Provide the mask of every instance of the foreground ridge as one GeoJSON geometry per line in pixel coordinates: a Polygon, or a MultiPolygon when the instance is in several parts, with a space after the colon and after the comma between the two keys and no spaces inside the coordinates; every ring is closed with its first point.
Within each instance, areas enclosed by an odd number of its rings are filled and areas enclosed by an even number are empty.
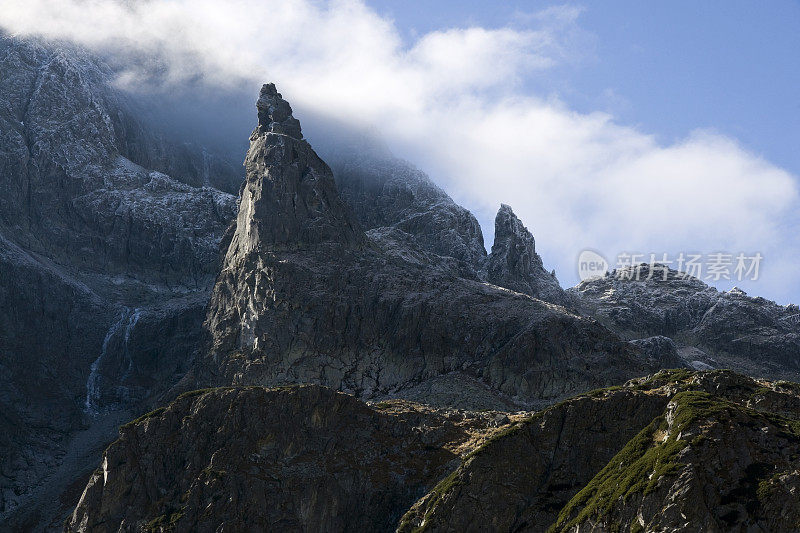
{"type": "Polygon", "coordinates": [[[220,528],[358,531],[428,531],[503,530],[545,531],[740,530],[790,531],[799,523],[800,505],[793,495],[800,487],[800,384],[759,381],[728,371],[696,372],[664,371],[614,387],[581,395],[537,413],[510,414],[439,409],[397,400],[368,405],[352,397],[316,386],[225,388],[194,391],[122,428],[119,440],[106,450],[102,467],[92,476],[66,531],[91,531],[100,523],[104,529],[213,530],[220,528]]]}

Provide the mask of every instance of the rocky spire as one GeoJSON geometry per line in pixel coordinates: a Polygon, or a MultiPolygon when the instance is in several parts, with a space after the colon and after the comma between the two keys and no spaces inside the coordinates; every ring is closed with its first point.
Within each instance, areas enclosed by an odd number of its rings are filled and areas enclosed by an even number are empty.
{"type": "Polygon", "coordinates": [[[258,111],[258,116],[259,124],[257,130],[258,133],[265,133],[269,132],[274,133],[284,134],[297,139],[302,139],[303,137],[299,121],[293,117],[290,104],[282,98],[282,95],[278,92],[273,82],[262,86],[256,106],[258,111]]]}
{"type": "Polygon", "coordinates": [[[251,144],[245,160],[246,180],[242,193],[235,232],[228,251],[228,261],[235,260],[254,250],[284,250],[301,249],[323,243],[329,243],[348,248],[363,246],[369,241],[337,191],[331,170],[318,156],[307,142],[303,140],[299,121],[293,117],[291,107],[277,91],[274,84],[264,84],[257,102],[259,124],[250,138],[251,144]]]}
{"type": "Polygon", "coordinates": [[[540,256],[536,253],[534,237],[514,213],[510,206],[502,204],[495,218],[495,239],[489,259],[487,270],[487,279],[490,283],[545,300],[561,304],[565,303],[565,295],[554,274],[545,270],[540,256]]]}

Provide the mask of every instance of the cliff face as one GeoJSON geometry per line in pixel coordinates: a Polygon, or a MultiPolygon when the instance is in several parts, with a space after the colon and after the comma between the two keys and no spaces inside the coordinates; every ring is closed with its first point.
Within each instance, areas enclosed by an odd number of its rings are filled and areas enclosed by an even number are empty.
{"type": "Polygon", "coordinates": [[[783,306],[759,297],[752,297],[737,289],[721,293],[699,280],[663,266],[643,264],[615,271],[601,278],[586,280],[570,291],[577,296],[582,310],[625,338],[633,339],[655,335],[669,337],[674,341],[677,351],[686,363],[699,369],[718,368],[731,368],[748,374],[776,379],[800,380],[800,311],[795,305],[783,306]]]}
{"type": "Polygon", "coordinates": [[[111,420],[127,409],[138,410],[182,377],[200,343],[204,307],[219,264],[218,244],[236,209],[236,198],[209,185],[238,190],[238,170],[221,159],[194,146],[170,141],[140,120],[141,110],[112,85],[113,72],[99,60],[79,50],[0,35],[0,245],[0,302],[4,311],[0,319],[0,405],[4,413],[0,425],[4,440],[0,462],[0,520],[27,530],[40,505],[57,505],[60,492],[96,460],[81,454],[114,438],[111,420]],[[77,441],[85,433],[97,434],[89,445],[77,441]]]}
{"type": "Polygon", "coordinates": [[[447,379],[451,386],[451,397],[467,405],[495,407],[513,402],[522,405],[551,401],[580,389],[631,377],[659,366],[594,322],[545,302],[459,276],[443,262],[420,260],[418,244],[406,249],[401,240],[388,252],[383,241],[371,241],[340,198],[329,169],[304,140],[285,102],[271,85],[265,85],[259,99],[259,126],[253,133],[246,161],[247,174],[236,227],[210,304],[207,325],[212,337],[212,351],[199,370],[199,383],[269,384],[315,382],[370,398],[394,395],[425,396],[429,380],[447,379]],[[473,398],[471,389],[489,390],[473,398]]]}
{"type": "Polygon", "coordinates": [[[32,42],[0,37],[0,93],[3,103],[0,113],[0,183],[7,193],[0,202],[0,228],[23,247],[57,260],[102,273],[112,272],[195,286],[216,273],[216,243],[235,210],[234,198],[205,185],[222,173],[226,186],[238,181],[235,170],[198,151],[183,166],[169,159],[173,154],[190,151],[186,146],[172,146],[162,137],[149,131],[135,118],[137,111],[131,102],[111,87],[112,72],[99,61],[82,52],[62,47],[49,48],[32,42]],[[161,172],[174,170],[183,183],[161,172]],[[204,165],[204,175],[198,175],[195,167],[204,165]]]}

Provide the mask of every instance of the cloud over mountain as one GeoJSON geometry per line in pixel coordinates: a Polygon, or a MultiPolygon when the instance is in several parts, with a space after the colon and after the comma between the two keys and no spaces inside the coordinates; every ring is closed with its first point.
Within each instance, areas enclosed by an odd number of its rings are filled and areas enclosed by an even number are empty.
{"type": "Polygon", "coordinates": [[[12,33],[67,40],[106,53],[120,70],[119,83],[136,90],[201,84],[219,90],[258,86],[266,80],[275,81],[299,108],[377,127],[397,154],[417,162],[462,202],[474,210],[490,234],[492,217],[500,202],[509,203],[535,234],[546,265],[555,265],[563,282],[574,282],[575,257],[582,248],[591,247],[612,254],[623,251],[660,252],[697,251],[763,252],[764,274],[753,291],[785,301],[800,295],[798,282],[790,286],[786,275],[800,256],[792,228],[798,202],[797,178],[718,132],[699,130],[676,142],[665,144],[646,132],[620,124],[609,113],[577,113],[552,94],[532,94],[530,80],[553,75],[553,68],[584,54],[579,8],[561,5],[523,17],[501,28],[448,28],[405,39],[393,22],[357,0],[319,2],[284,0],[280,2],[159,0],[136,2],[62,0],[55,10],[49,1],[33,0],[2,9],[0,27],[12,33]]]}

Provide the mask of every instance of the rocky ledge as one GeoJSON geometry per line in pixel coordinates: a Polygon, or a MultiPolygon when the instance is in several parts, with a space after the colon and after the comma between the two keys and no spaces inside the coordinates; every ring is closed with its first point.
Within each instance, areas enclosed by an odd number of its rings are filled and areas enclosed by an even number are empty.
{"type": "Polygon", "coordinates": [[[505,414],[436,410],[403,402],[390,402],[369,406],[348,395],[317,386],[296,386],[279,389],[250,388],[202,390],[185,394],[167,407],[154,411],[121,428],[120,439],[105,451],[102,467],[94,473],[67,527],[67,531],[168,531],[391,531],[403,512],[440,477],[460,462],[460,458],[509,419],[505,414]]]}

